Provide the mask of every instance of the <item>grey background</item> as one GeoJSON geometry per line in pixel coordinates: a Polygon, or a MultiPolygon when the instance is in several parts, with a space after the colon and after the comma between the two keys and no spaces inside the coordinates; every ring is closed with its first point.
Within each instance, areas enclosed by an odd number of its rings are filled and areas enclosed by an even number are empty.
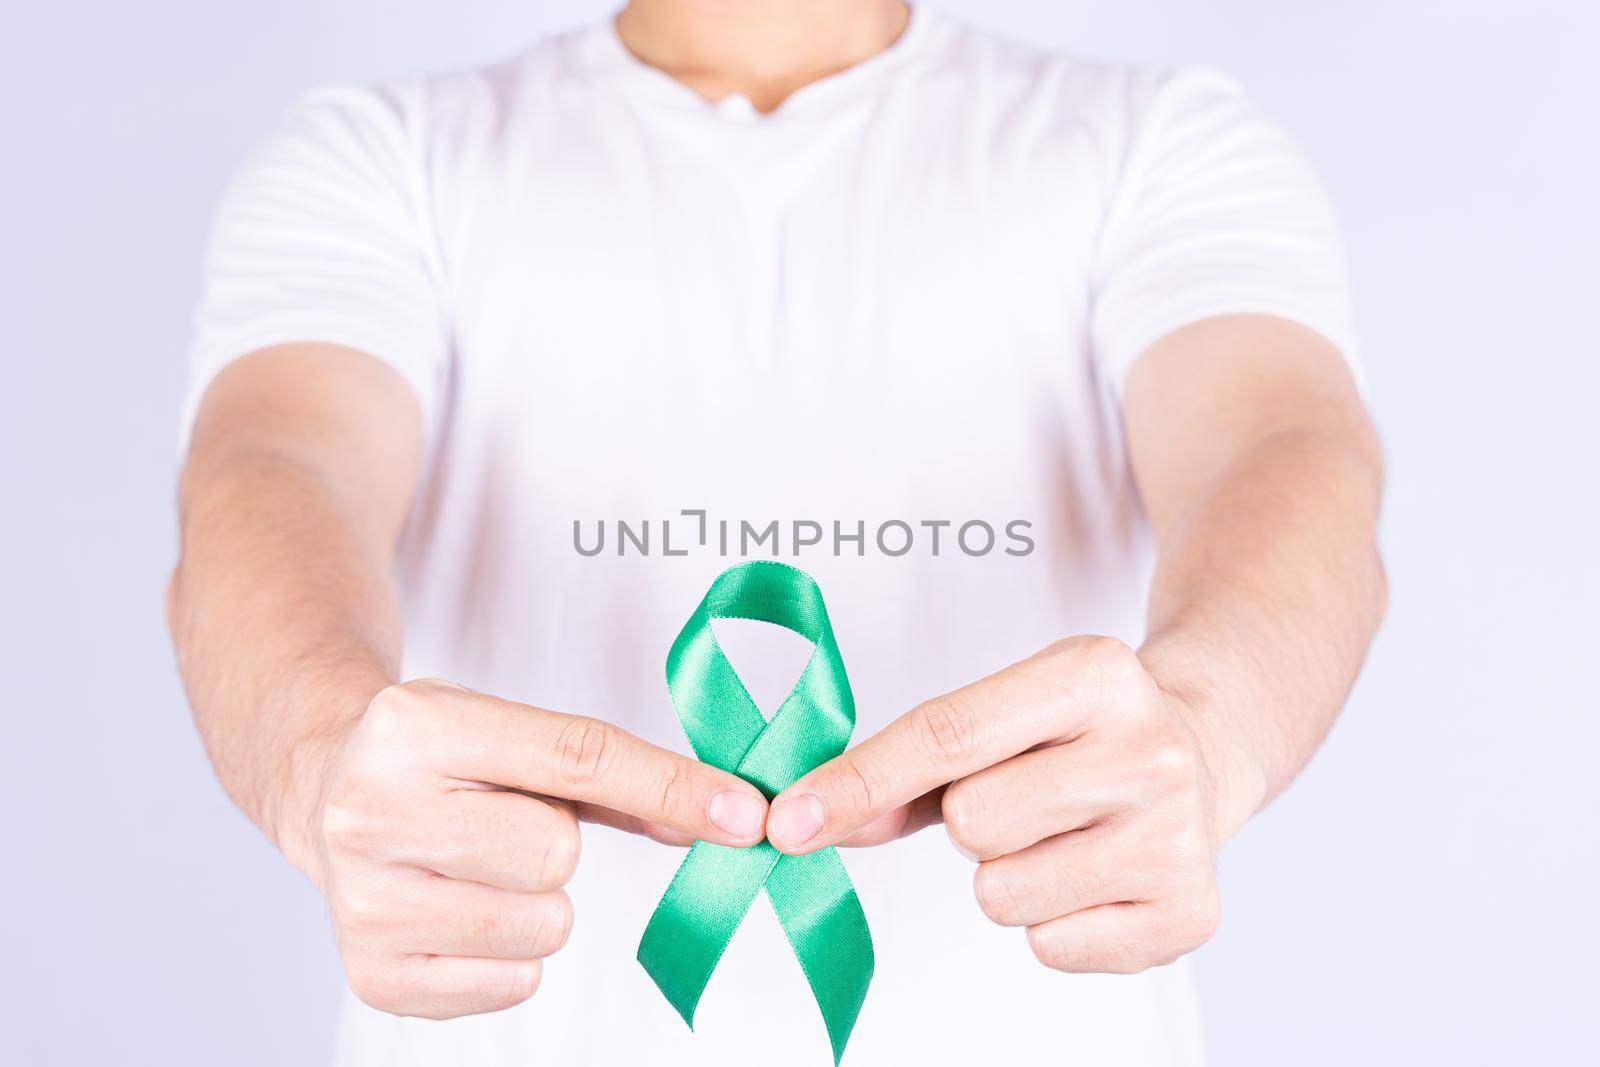
{"type": "MultiPolygon", "coordinates": [[[[1600,28],[1589,4],[1354,1],[1339,3],[948,2],[940,5],[1023,39],[1114,58],[1210,62],[1236,73],[1317,159],[1347,222],[1371,392],[1393,466],[1385,530],[1394,606],[1364,679],[1333,737],[1298,786],[1245,832],[1224,856],[1225,928],[1198,960],[1217,1064],[1600,1063],[1594,1016],[1600,865],[1595,848],[1600,707],[1595,697],[1600,377],[1592,340],[1600,241],[1593,109],[1600,96],[1591,50],[1600,28]]],[[[298,89],[330,79],[371,79],[494,58],[536,34],[605,12],[606,4],[400,0],[9,5],[0,59],[3,363],[0,393],[3,709],[0,713],[0,924],[0,1061],[14,1063],[312,1064],[326,1059],[340,977],[319,899],[223,799],[188,721],[161,621],[161,589],[173,555],[173,450],[187,324],[207,215],[231,167],[298,89]]]]}

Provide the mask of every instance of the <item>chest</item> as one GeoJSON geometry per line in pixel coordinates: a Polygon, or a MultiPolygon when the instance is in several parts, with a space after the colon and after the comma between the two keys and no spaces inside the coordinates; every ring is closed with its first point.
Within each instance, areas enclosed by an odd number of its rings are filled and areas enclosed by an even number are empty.
{"type": "Polygon", "coordinates": [[[888,473],[936,463],[943,475],[975,481],[1060,436],[1060,423],[1092,408],[1093,374],[1084,342],[1093,251],[1103,199],[1091,147],[1070,129],[996,120],[925,91],[913,102],[888,101],[822,122],[763,120],[734,125],[709,115],[639,116],[617,101],[588,97],[579,116],[552,106],[515,115],[515,126],[463,153],[445,185],[440,228],[456,347],[458,403],[547,468],[556,437],[592,470],[627,470],[668,484],[691,461],[698,481],[746,481],[749,463],[728,441],[757,442],[764,469],[795,483],[837,481],[837,471],[876,465],[888,473]]]}
{"type": "Polygon", "coordinates": [[[595,375],[665,360],[675,373],[721,374],[738,367],[766,369],[792,361],[859,366],[864,360],[947,370],[1007,357],[1070,356],[1081,332],[1102,195],[1091,146],[1073,130],[1014,129],[975,108],[925,92],[913,101],[886,100],[823,120],[778,116],[733,123],[710,113],[639,115],[621,101],[590,97],[575,114],[554,104],[507,115],[505,129],[458,158],[440,227],[458,345],[467,356],[487,358],[507,349],[588,367],[595,375]]]}

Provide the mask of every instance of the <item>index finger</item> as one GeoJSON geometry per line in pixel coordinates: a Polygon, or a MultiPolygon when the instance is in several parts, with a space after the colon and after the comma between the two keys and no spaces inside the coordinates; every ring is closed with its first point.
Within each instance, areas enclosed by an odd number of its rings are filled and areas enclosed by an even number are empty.
{"type": "Polygon", "coordinates": [[[564,714],[461,690],[457,699],[480,702],[473,726],[476,736],[454,746],[451,774],[606,808],[710,842],[732,846],[750,846],[763,838],[767,801],[756,788],[736,776],[696,760],[659,748],[612,724],[593,718],[564,714]]]}
{"type": "Polygon", "coordinates": [[[781,851],[801,855],[834,844],[887,813],[939,787],[1003,761],[1045,741],[1056,739],[1069,729],[1081,705],[1056,678],[1050,683],[1026,660],[961,689],[918,705],[872,737],[800,778],[773,800],[767,824],[768,840],[781,851]]]}

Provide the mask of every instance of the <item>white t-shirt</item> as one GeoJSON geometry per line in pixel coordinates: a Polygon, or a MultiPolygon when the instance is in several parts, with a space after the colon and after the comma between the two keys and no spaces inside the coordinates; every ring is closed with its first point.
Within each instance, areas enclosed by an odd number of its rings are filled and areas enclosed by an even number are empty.
{"type": "MultiPolygon", "coordinates": [[[[919,701],[999,669],[1061,636],[1095,631],[1138,641],[1152,548],[1121,440],[1119,385],[1141,350],[1179,325],[1214,314],[1253,310],[1298,319],[1349,351],[1344,279],[1333,219],[1302,154],[1223,77],[1207,70],[1149,71],[1039,53],[921,11],[886,53],[799,91],[766,117],[737,95],[714,105],[629,55],[608,23],[541,42],[501,65],[376,88],[334,87],[307,94],[245,164],[219,211],[197,323],[191,414],[210,376],[229,360],[269,344],[308,339],[344,343],[389,361],[412,383],[426,413],[430,457],[400,555],[408,676],[441,675],[515,700],[607,718],[661,745],[688,752],[663,681],[666,649],[713,577],[740,558],[775,555],[814,574],[826,598],[859,705],[858,740],[919,701]]],[[[765,900],[758,900],[710,982],[691,1035],[634,959],[638,939],[682,852],[592,826],[571,888],[578,924],[531,1003],[507,1012],[440,1023],[390,1017],[348,1000],[339,1053],[341,1064],[717,1064],[826,1065],[829,1042],[800,970],[765,900]]],[[[843,852],[876,941],[877,971],[845,1061],[852,1064],[953,1063],[1194,1064],[1202,1057],[1199,1022],[1186,964],[1131,976],[1065,976],[1035,962],[1020,931],[990,925],[971,895],[972,868],[936,829],[881,848],[843,852]]]]}

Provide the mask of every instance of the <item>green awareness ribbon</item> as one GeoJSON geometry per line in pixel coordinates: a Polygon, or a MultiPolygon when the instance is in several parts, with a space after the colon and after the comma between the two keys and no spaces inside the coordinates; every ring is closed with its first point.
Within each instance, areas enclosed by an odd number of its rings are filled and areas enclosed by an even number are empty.
{"type": "MultiPolygon", "coordinates": [[[[735,774],[756,786],[770,800],[809,770],[843,752],[855,724],[854,700],[819,588],[806,573],[784,564],[765,560],[738,564],[718,576],[670,649],[666,666],[668,688],[679,720],[699,760],[735,774]],[[782,625],[816,646],[796,684],[768,723],[717,643],[710,621],[729,617],[782,625]]],[[[695,1009],[714,968],[763,886],[797,957],[822,1014],[838,1064],[865,997],[874,969],[874,953],[864,913],[842,861],[833,846],[802,856],[783,855],[766,841],[744,849],[694,842],[649,921],[639,947],[637,959],[692,1030],[695,1009]]]]}

